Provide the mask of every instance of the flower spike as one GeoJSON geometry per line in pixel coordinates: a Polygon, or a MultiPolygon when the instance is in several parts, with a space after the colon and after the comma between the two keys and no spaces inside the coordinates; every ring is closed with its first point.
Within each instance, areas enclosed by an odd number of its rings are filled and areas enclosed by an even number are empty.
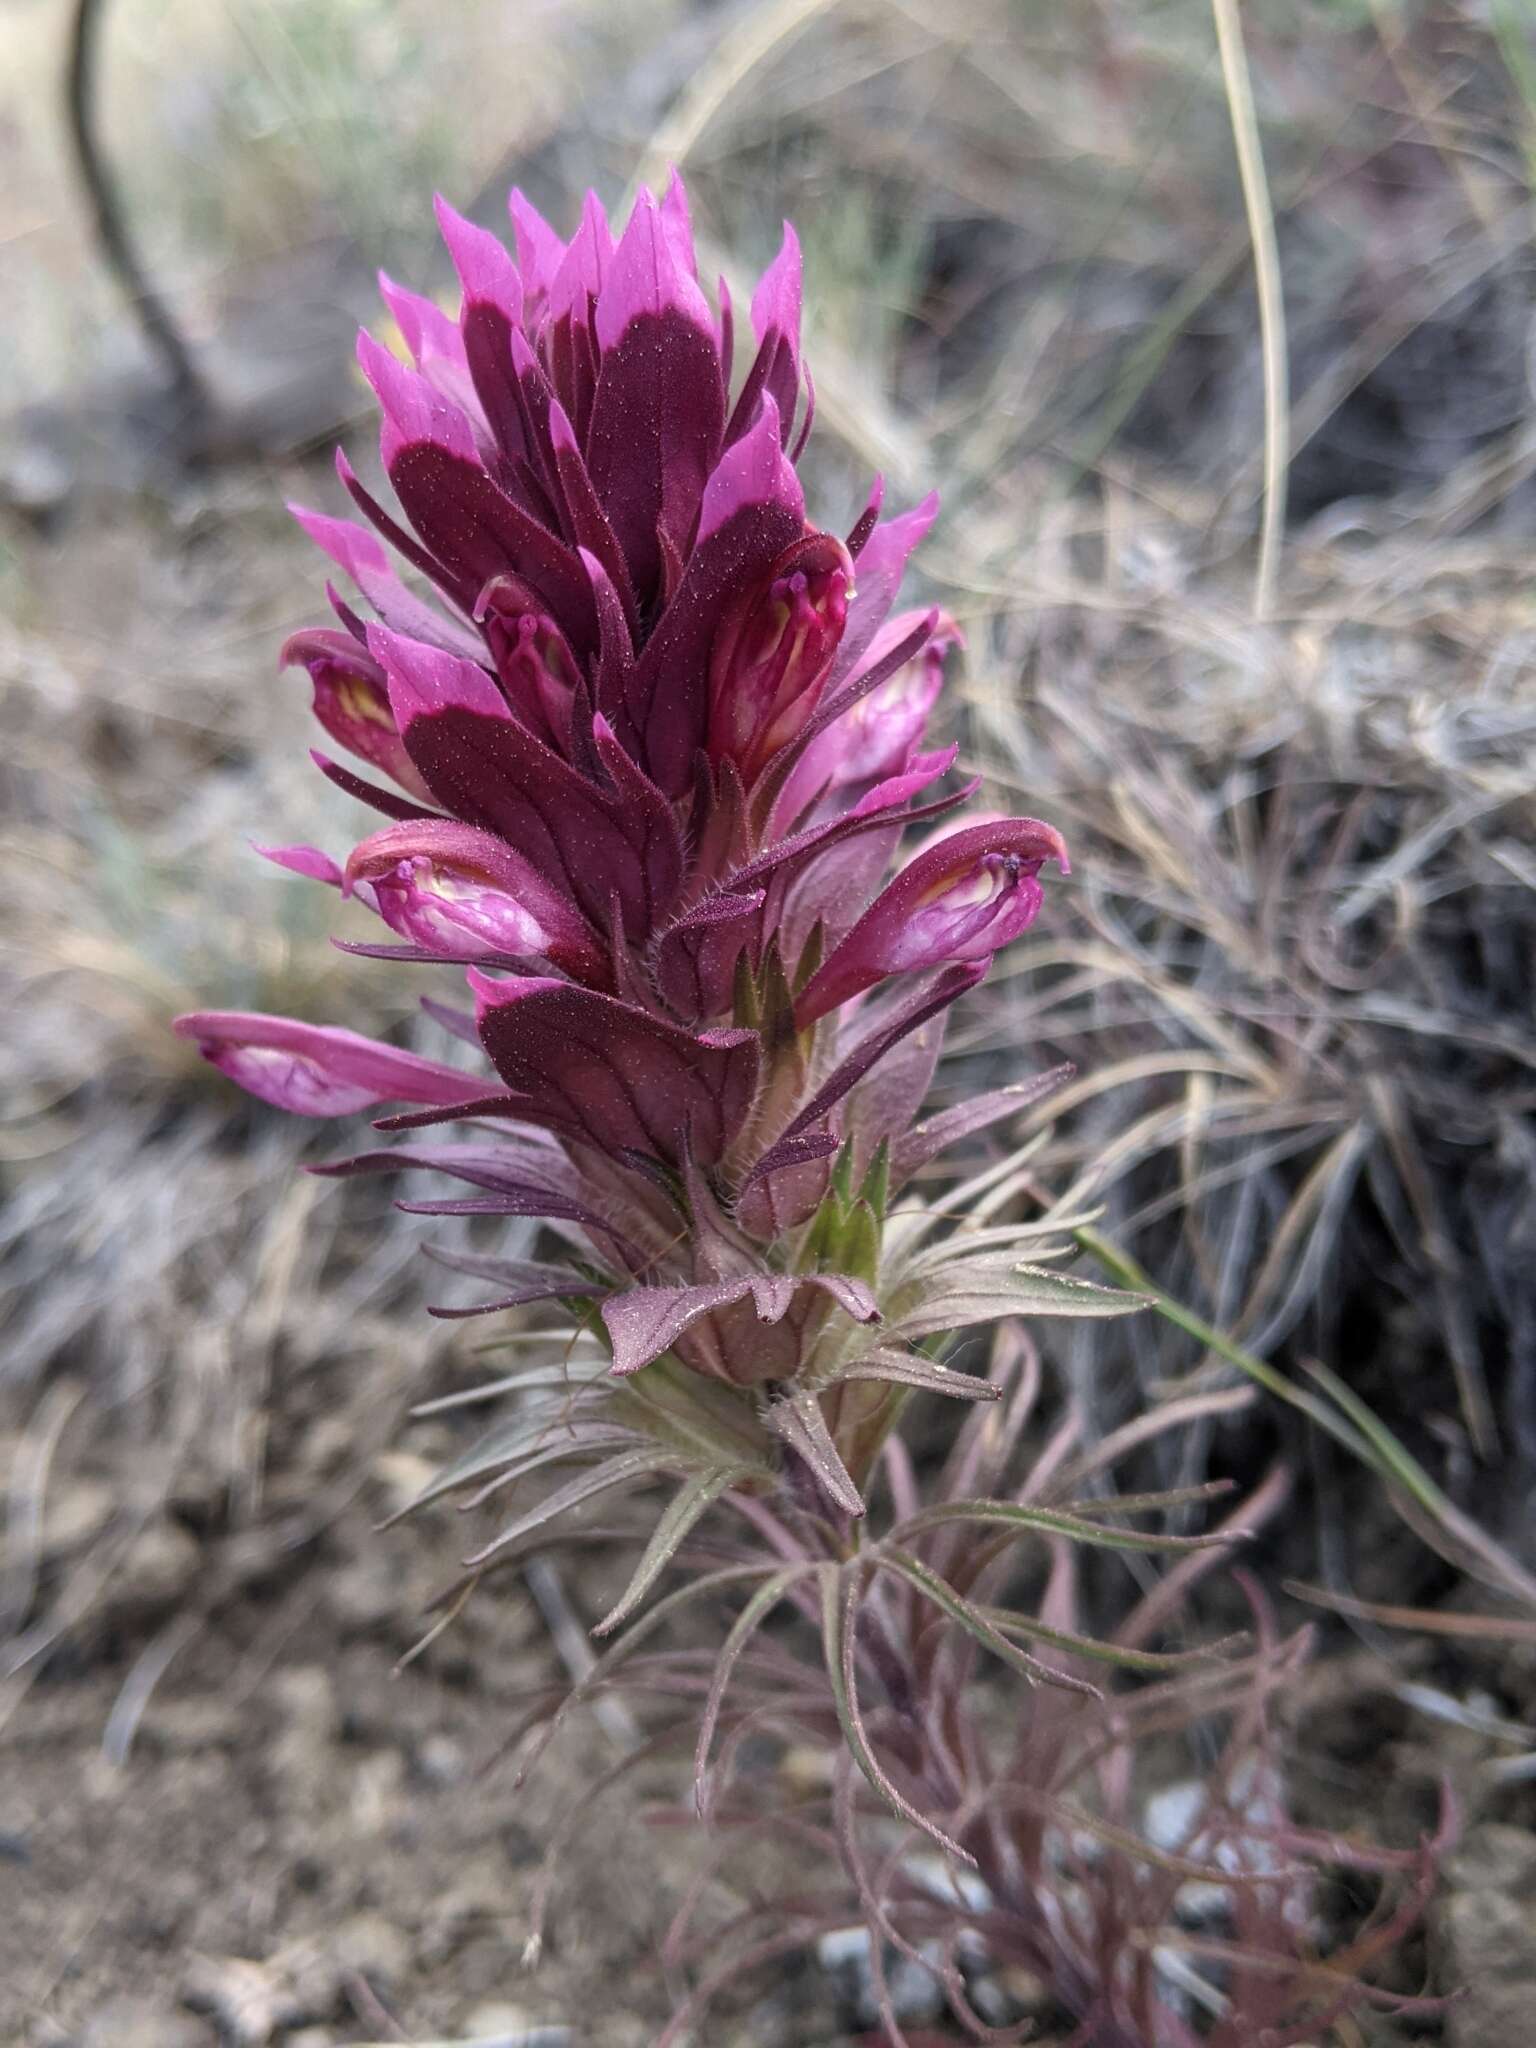
{"type": "MultiPolygon", "coordinates": [[[[640,1382],[650,1391],[634,1471],[684,1471],[683,1500],[703,1503],[747,1472],[802,1469],[829,1513],[857,1513],[871,1444],[922,1371],[880,1364],[877,1332],[914,1328],[927,1299],[882,1237],[891,1163],[916,1158],[910,1127],[938,1055],[945,1013],[1040,910],[1043,869],[1067,856],[1049,825],[1005,819],[949,831],[886,878],[904,831],[949,815],[972,793],[950,775],[956,751],[925,739],[959,630],[937,611],[898,609],[902,573],[937,512],[934,497],[887,517],[878,480],[845,541],[810,518],[797,465],[815,410],[802,340],[803,259],[792,227],[749,300],[751,359],[732,390],[733,309],[702,290],[686,191],[677,176],[614,226],[591,193],[567,241],[516,191],[509,200],[515,247],[439,199],[436,217],[461,289],[456,313],[386,278],[381,290],[410,361],[361,334],[357,356],[381,410],[380,456],[398,511],[375,499],[337,457],[357,518],[295,506],[295,517],[346,582],[330,621],[293,635],[282,656],[307,670],[322,731],[380,780],[316,755],[325,776],[383,816],[343,861],[314,846],[268,848],[275,863],[362,902],[392,943],[345,943],[411,974],[450,964],[466,971],[475,1014],[423,999],[482,1063],[466,1072],[342,1030],[214,1011],[178,1023],[212,1063],[264,1101],[314,1117],[374,1110],[389,1133],[469,1122],[475,1143],[372,1149],[338,1171],[420,1168],[470,1182],[470,1193],[409,1203],[414,1212],[534,1219],[561,1255],[507,1266],[500,1302],[558,1298],[559,1272],[612,1352],[614,1399],[640,1382]]],[[[946,1294],[998,1313],[1006,1279],[946,1294]]]]}

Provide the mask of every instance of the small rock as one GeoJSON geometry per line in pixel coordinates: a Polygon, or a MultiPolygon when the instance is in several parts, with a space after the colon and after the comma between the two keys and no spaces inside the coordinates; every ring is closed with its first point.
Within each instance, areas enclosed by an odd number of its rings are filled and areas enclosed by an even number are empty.
{"type": "Polygon", "coordinates": [[[167,1693],[165,1697],[155,1696],[145,1717],[145,1728],[169,1750],[183,1754],[234,1745],[242,1733],[240,1709],[232,1700],[217,1694],[176,1697],[167,1693]]]}
{"type": "Polygon", "coordinates": [[[432,1483],[437,1476],[437,1468],[428,1460],[410,1451],[394,1448],[381,1453],[373,1463],[372,1474],[382,1487],[388,1514],[398,1513],[411,1505],[432,1483]]]}
{"type": "Polygon", "coordinates": [[[1455,1891],[1493,1891],[1528,1900],[1536,1896],[1536,1833],[1514,1826],[1490,1823],[1473,1828],[1446,1863],[1446,1876],[1455,1891]]]}
{"type": "MultiPolygon", "coordinates": [[[[870,1932],[864,1926],[852,1926],[822,1935],[816,1943],[816,1958],[838,1988],[839,1994],[859,2025],[875,2025],[881,2014],[875,1985],[870,1932]]],[[[936,2018],[945,2005],[945,1994],[937,1973],[893,1949],[883,1949],[880,1958],[891,2007],[899,2020],[921,2021],[936,2018]]],[[[937,1943],[932,1953],[936,1965],[943,1959],[937,1943]]]]}
{"type": "MultiPolygon", "coordinates": [[[[280,1966],[236,1957],[195,1956],[189,1966],[184,1989],[187,2002],[212,2014],[233,2048],[264,2048],[280,2028],[287,2027],[312,2016],[306,2002],[297,1997],[286,1972],[280,1966]]],[[[161,2048],[160,2042],[145,2041],[142,2048],[161,2048]]],[[[206,2034],[199,2036],[199,2043],[207,2042],[206,2034]]],[[[110,2048],[104,2039],[99,2048],[110,2048]]]]}
{"type": "Polygon", "coordinates": [[[124,1594],[131,1601],[158,1608],[175,1604],[193,1582],[202,1564],[202,1549],[190,1532],[176,1523],[161,1519],[147,1525],[129,1547],[123,1565],[120,1583],[124,1594]]]}
{"type": "Polygon", "coordinates": [[[365,1552],[326,1576],[325,1599],[328,1613],[345,1636],[368,1635],[395,1622],[409,1606],[397,1567],[379,1551],[365,1552]]]}
{"type": "Polygon", "coordinates": [[[411,1946],[400,1930],[380,1913],[362,1913],[343,1923],[336,1931],[329,1945],[332,1955],[343,1970],[360,1974],[377,1988],[401,1982],[408,1972],[412,1958],[411,1946]]]}
{"type": "Polygon", "coordinates": [[[79,2037],[80,2048],[213,2048],[214,2037],[208,2026],[188,2013],[155,1999],[123,1996],[110,2001],[91,2015],[79,2037]]]}
{"type": "Polygon", "coordinates": [[[1462,1993],[1447,2010],[1446,2025],[1452,2048],[1530,2048],[1532,2012],[1536,2012],[1536,1836],[1523,1829],[1492,1823],[1472,1829],[1455,1855],[1448,1860],[1446,1873],[1452,1889],[1437,1905],[1432,1925],[1444,1955],[1443,1976],[1462,1993]]]}
{"type": "Polygon", "coordinates": [[[351,1826],[358,1836],[382,1833],[394,1823],[404,1803],[405,1758],[396,1750],[382,1750],[366,1757],[351,1773],[349,1811],[351,1826]]]}
{"type": "Polygon", "coordinates": [[[1008,1966],[999,1972],[997,1981],[1020,2016],[1037,2019],[1054,2011],[1056,2001],[1052,1988],[1045,1980],[1020,1966],[1008,1966]]]}
{"type": "Polygon", "coordinates": [[[333,1748],[341,1724],[334,1687],[328,1673],[320,1666],[308,1665],[281,1671],[271,1680],[271,1694],[284,1717],[284,1726],[269,1750],[273,1770],[294,1791],[308,1798],[314,1789],[328,1782],[334,1767],[333,1748]]]}
{"type": "Polygon", "coordinates": [[[418,1773],[427,1784],[441,1787],[460,1783],[468,1773],[468,1760],[462,1745],[446,1734],[436,1732],[426,1736],[415,1750],[414,1761],[418,1773]]]}
{"type": "Polygon", "coordinates": [[[470,2012],[464,2023],[464,2038],[466,2042],[481,2042],[499,2037],[527,2034],[532,2024],[529,2014],[522,2008],[505,2002],[490,2002],[478,2005],[470,2012]]]}
{"type": "Polygon", "coordinates": [[[88,1479],[74,1479],[49,1491],[44,1508],[42,1543],[45,1557],[52,1558],[76,1551],[101,1534],[114,1515],[119,1503],[114,1489],[102,1482],[88,1479]]]}

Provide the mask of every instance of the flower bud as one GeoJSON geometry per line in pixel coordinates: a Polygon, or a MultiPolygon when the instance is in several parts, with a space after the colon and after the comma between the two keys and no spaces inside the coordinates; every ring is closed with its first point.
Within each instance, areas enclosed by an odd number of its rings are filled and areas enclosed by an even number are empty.
{"type": "Polygon", "coordinates": [[[391,1101],[448,1107],[475,1097],[480,1078],[370,1039],[343,1028],[310,1026],[295,1020],[256,1013],[202,1012],[179,1016],[172,1026],[179,1035],[195,1040],[204,1058],[251,1094],[288,1112],[315,1117],[341,1116],[391,1101]]]}
{"type": "Polygon", "coordinates": [[[345,867],[344,888],[349,893],[366,886],[373,906],[390,928],[415,945],[459,959],[508,958],[547,961],[586,983],[606,983],[606,959],[587,921],[565,896],[496,835],[448,820],[405,821],[380,830],[356,846],[345,867]]]}
{"type": "Polygon", "coordinates": [[[570,648],[558,625],[522,594],[514,578],[498,577],[486,586],[475,608],[507,700],[521,721],[560,753],[568,751],[571,732],[571,709],[577,672],[570,648]]]}
{"type": "MultiPolygon", "coordinates": [[[[957,624],[944,613],[922,649],[884,682],[854,703],[810,743],[790,773],[775,809],[775,818],[786,823],[800,817],[812,801],[833,791],[874,783],[899,773],[921,741],[929,717],[942,688],[946,656],[963,641],[957,624]]],[[[916,611],[903,613],[888,621],[876,634],[864,656],[839,687],[847,688],[900,644],[927,615],[916,611]]]]}
{"type": "Polygon", "coordinates": [[[407,754],[391,710],[384,671],[378,662],[347,632],[320,628],[298,632],[285,643],[280,658],[282,666],[304,665],[314,688],[313,710],[318,723],[341,747],[389,775],[399,786],[426,803],[433,798],[407,754]]]}
{"type": "Polygon", "coordinates": [[[928,846],[898,874],[842,940],[804,990],[796,1006],[796,1022],[801,1029],[890,976],[986,959],[1029,927],[1041,904],[1038,870],[1049,859],[1068,871],[1066,848],[1059,834],[1046,824],[1026,819],[988,823],[957,831],[928,846]]]}
{"type": "Polygon", "coordinates": [[[800,732],[815,710],[843,633],[853,581],[853,564],[843,544],[831,535],[812,533],[779,557],[768,579],[740,600],[717,634],[711,656],[709,750],[714,759],[731,759],[749,784],[770,758],[800,732]]]}

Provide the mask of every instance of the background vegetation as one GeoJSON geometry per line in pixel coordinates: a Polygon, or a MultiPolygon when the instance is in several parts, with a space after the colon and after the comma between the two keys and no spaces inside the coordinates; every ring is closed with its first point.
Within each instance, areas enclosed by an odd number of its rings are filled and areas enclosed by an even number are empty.
{"type": "MultiPolygon", "coordinates": [[[[326,1139],[239,1099],[164,1029],[171,1012],[207,1000],[393,1028],[387,984],[326,947],[326,906],[252,857],[246,839],[341,838],[347,801],[306,772],[302,689],[272,669],[284,633],[316,618],[320,576],[281,499],[332,500],[323,448],[364,406],[348,371],[351,324],[373,314],[372,266],[439,287],[430,190],[492,220],[514,178],[553,214],[680,161],[702,233],[729,276],[763,262],[787,213],[806,240],[810,355],[820,401],[812,502],[846,526],[875,467],[898,502],[939,484],[945,511],[920,573],[966,629],[964,749],[1008,798],[1066,831],[1075,872],[991,996],[957,1028],[946,1089],[1075,1060],[1030,1173],[1103,1205],[1102,1233],[1149,1272],[1182,1314],[1086,1328],[1050,1354],[1043,1434],[1073,1408],[1090,1438],[1167,1399],[1197,1397],[1199,1425],[1148,1446],[1149,1485],[1285,1473],[1291,1502],[1249,1562],[1356,1607],[1295,1708],[1287,1768],[1344,1824],[1409,1842],[1448,1773],[1470,1824],[1414,1975],[1474,1990],[1430,2027],[1490,2048],[1536,1996],[1531,1785],[1531,1608],[1463,1516],[1527,1566],[1536,1421],[1536,1128],[1532,401],[1536,39],[1523,1],[1268,0],[1242,8],[1282,289],[1289,381],[1277,383],[1212,15],[1202,0],[760,0],[756,2],[271,0],[107,8],[101,132],[135,238],[207,373],[213,418],[168,408],[89,229],[64,150],[62,5],[9,0],[0,14],[0,298],[7,307],[7,424],[0,438],[0,831],[4,844],[0,1423],[9,1435],[10,1512],[0,1591],[0,1890],[0,1969],[36,2042],[304,2038],[335,2042],[525,2031],[602,2044],[650,2040],[666,1991],[642,1971],[665,1911],[594,1864],[540,1976],[513,1971],[529,1863],[548,1817],[475,1782],[512,1695],[573,1667],[623,1563],[542,1564],[386,1687],[462,1531],[369,1532],[456,1438],[453,1413],[402,1428],[409,1405],[479,1375],[466,1341],[425,1318],[419,1227],[373,1191],[295,1176],[326,1139]],[[1391,1494],[1304,1406],[1346,1421],[1362,1399],[1434,1490],[1391,1494]],[[1256,590],[1268,420],[1289,451],[1282,552],[1271,592],[1256,590]],[[1357,1603],[1419,1611],[1389,1632],[1357,1603]]],[[[740,2018],[740,2041],[837,2042],[868,2021],[837,1974],[812,1967],[740,2018]]],[[[579,1784],[615,1737],[601,1722],[565,1767],[579,1784]]]]}

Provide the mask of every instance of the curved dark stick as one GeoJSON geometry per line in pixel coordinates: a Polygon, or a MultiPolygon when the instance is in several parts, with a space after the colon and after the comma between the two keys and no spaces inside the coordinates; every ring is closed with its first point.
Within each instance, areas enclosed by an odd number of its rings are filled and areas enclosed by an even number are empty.
{"type": "Polygon", "coordinates": [[[80,181],[89,204],[102,256],[122,289],[154,355],[164,367],[171,390],[200,414],[212,410],[210,393],[187,342],[147,274],[134,247],[109,170],[102,155],[94,126],[95,86],[100,33],[105,13],[105,0],[76,0],[70,35],[65,100],[67,123],[80,181]]]}

